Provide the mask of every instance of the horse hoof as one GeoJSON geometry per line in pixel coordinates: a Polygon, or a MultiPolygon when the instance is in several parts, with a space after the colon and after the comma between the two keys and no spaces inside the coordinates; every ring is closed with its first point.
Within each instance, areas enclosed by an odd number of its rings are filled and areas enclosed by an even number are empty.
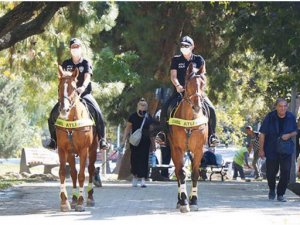
{"type": "Polygon", "coordinates": [[[88,207],[94,207],[95,205],[95,201],[90,199],[87,199],[87,204],[86,202],[87,206],[88,207]]]}
{"type": "Polygon", "coordinates": [[[83,205],[76,205],[75,210],[77,212],[81,212],[85,211],[85,209],[83,205]]]}
{"type": "Polygon", "coordinates": [[[190,212],[190,210],[189,205],[181,205],[180,207],[180,211],[181,213],[185,213],[190,212]]]}
{"type": "Polygon", "coordinates": [[[71,209],[75,209],[76,206],[78,201],[76,196],[73,196],[72,199],[71,205],[71,209]]]}
{"type": "Polygon", "coordinates": [[[71,204],[71,209],[75,209],[77,204],[77,200],[76,202],[74,201],[72,201],[71,204]]]}
{"type": "Polygon", "coordinates": [[[190,211],[198,211],[198,205],[190,205],[190,211]]]}
{"type": "Polygon", "coordinates": [[[69,212],[71,209],[71,207],[68,201],[64,204],[61,204],[60,207],[61,212],[69,212]]]}
{"type": "Polygon", "coordinates": [[[192,196],[190,199],[189,204],[191,211],[198,211],[197,196],[192,196]]]}

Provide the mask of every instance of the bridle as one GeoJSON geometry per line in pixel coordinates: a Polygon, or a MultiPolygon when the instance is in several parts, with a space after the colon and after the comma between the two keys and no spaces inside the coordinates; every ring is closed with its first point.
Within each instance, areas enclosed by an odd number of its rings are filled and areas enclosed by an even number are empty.
{"type": "MultiPolygon", "coordinates": [[[[77,94],[76,88],[74,88],[74,89],[70,95],[68,96],[65,90],[64,89],[63,100],[64,98],[63,103],[65,99],[68,101],[69,105],[68,109],[65,109],[67,113],[68,112],[76,105],[77,99],[81,96],[77,94]],[[69,97],[74,96],[74,98],[72,99],[69,97]]],[[[65,77],[61,79],[64,79],[63,84],[64,86],[65,84],[70,85],[66,83],[66,79],[71,79],[71,77],[65,77]]],[[[59,111],[63,110],[62,109],[61,104],[62,106],[62,102],[60,100],[59,102],[60,106],[59,107],[59,111]]]]}
{"type": "MultiPolygon", "coordinates": [[[[191,106],[194,111],[196,109],[195,105],[192,101],[193,97],[194,99],[195,97],[200,98],[200,102],[202,103],[204,99],[202,94],[197,92],[193,94],[189,95],[187,95],[187,92],[185,92],[183,97],[183,101],[184,101],[188,102],[191,106]]],[[[188,82],[194,78],[201,78],[201,75],[195,75],[193,71],[191,74],[193,74],[187,81],[185,85],[185,90],[187,90],[187,86],[188,82]]]]}

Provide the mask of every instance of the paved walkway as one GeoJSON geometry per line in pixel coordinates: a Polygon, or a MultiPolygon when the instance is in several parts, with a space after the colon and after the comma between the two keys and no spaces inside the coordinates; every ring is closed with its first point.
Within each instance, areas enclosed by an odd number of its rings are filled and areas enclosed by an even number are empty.
{"type": "MultiPolygon", "coordinates": [[[[149,183],[147,188],[131,187],[130,182],[104,182],[103,187],[95,189],[95,194],[96,206],[91,208],[86,208],[86,211],[81,213],[75,212],[63,213],[59,211],[59,186],[58,182],[54,182],[23,184],[4,192],[0,192],[0,218],[1,224],[29,224],[33,225],[37,224],[41,225],[48,224],[54,225],[63,224],[97,224],[101,225],[106,224],[126,225],[137,224],[164,224],[168,225],[179,224],[200,224],[204,225],[225,224],[251,225],[256,224],[271,225],[300,224],[300,198],[289,191],[288,190],[286,196],[289,202],[283,203],[275,201],[271,201],[266,198],[267,192],[267,186],[266,182],[225,182],[214,181],[210,182],[200,182],[198,186],[199,191],[199,211],[183,214],[175,209],[177,192],[177,186],[175,182],[153,182],[149,183]]],[[[68,189],[69,193],[72,191],[68,189]]]]}

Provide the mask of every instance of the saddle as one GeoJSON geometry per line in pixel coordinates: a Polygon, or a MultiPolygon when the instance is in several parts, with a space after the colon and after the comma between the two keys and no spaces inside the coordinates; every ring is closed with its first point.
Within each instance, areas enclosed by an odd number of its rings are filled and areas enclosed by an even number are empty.
{"type": "MultiPolygon", "coordinates": [[[[182,96],[180,94],[179,96],[175,98],[171,101],[169,106],[168,107],[167,112],[167,116],[166,121],[169,121],[170,118],[173,118],[177,108],[182,100],[182,96]]],[[[209,110],[208,105],[204,102],[203,106],[202,104],[202,109],[203,115],[209,119],[210,115],[209,114],[209,110]]],[[[167,129],[168,131],[169,129],[169,123],[166,123],[167,129]]]]}
{"type": "Polygon", "coordinates": [[[94,121],[94,123],[97,122],[97,113],[93,105],[87,101],[83,98],[80,99],[80,100],[84,105],[85,106],[87,111],[88,111],[89,117],[90,119],[94,121]]]}

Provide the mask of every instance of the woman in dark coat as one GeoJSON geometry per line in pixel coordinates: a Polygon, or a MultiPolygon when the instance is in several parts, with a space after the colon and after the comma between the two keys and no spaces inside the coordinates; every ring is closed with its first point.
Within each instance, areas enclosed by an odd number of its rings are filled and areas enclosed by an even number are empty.
{"type": "Polygon", "coordinates": [[[125,143],[130,134],[135,132],[136,130],[140,128],[142,124],[144,119],[145,120],[142,131],[142,137],[140,142],[138,146],[134,146],[130,144],[131,156],[131,172],[133,176],[132,185],[133,187],[137,187],[138,182],[141,181],[141,187],[146,187],[145,181],[148,177],[148,166],[149,152],[151,145],[152,147],[152,142],[150,138],[150,126],[153,122],[152,117],[147,113],[148,105],[146,101],[142,97],[139,101],[137,105],[137,111],[131,114],[128,120],[124,133],[123,139],[123,143],[125,143]]]}

